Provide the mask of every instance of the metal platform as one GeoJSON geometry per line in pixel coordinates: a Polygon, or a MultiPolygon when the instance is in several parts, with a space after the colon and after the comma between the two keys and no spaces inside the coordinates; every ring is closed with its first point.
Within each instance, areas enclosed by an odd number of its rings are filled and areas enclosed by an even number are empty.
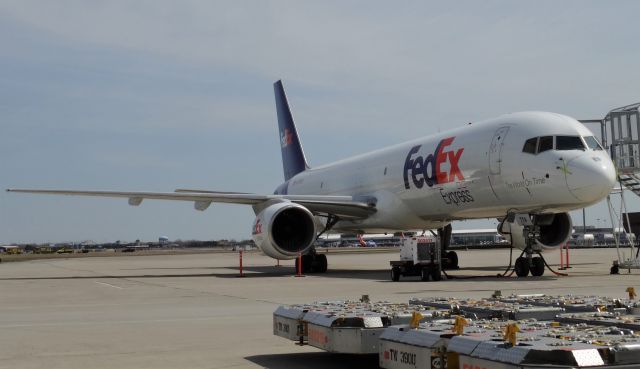
{"type": "Polygon", "coordinates": [[[582,324],[587,324],[610,327],[615,327],[633,331],[632,334],[637,331],[640,335],[640,315],[633,315],[605,312],[596,312],[594,313],[584,313],[562,314],[558,316],[556,320],[563,323],[582,324]]]}
{"type": "Polygon", "coordinates": [[[523,319],[552,320],[555,316],[564,312],[564,308],[557,306],[543,306],[530,304],[519,301],[502,301],[495,299],[470,299],[440,298],[414,298],[409,300],[409,304],[441,309],[449,309],[452,314],[457,314],[476,319],[504,319],[519,320],[523,319]]]}
{"type": "MultiPolygon", "coordinates": [[[[624,197],[624,188],[628,189],[640,197],[640,102],[613,109],[602,119],[580,120],[585,124],[600,124],[600,136],[603,146],[609,153],[618,173],[618,179],[621,185],[620,190],[614,193],[620,195],[620,208],[618,212],[611,203],[611,195],[607,196],[607,201],[611,222],[613,228],[624,228],[626,233],[626,240],[630,240],[629,236],[632,232],[627,214],[626,203],[624,197]],[[623,227],[626,219],[627,227],[623,227]]],[[[618,257],[613,269],[640,269],[640,255],[635,249],[634,241],[629,243],[631,250],[628,256],[623,256],[620,250],[620,243],[619,234],[616,234],[615,239],[618,257]]]]}
{"type": "Polygon", "coordinates": [[[633,300],[612,298],[596,296],[574,295],[556,295],[558,296],[539,294],[532,295],[511,295],[497,298],[497,300],[516,304],[550,307],[558,307],[562,308],[567,312],[600,312],[605,311],[623,314],[640,314],[640,309],[637,302],[633,300]]]}

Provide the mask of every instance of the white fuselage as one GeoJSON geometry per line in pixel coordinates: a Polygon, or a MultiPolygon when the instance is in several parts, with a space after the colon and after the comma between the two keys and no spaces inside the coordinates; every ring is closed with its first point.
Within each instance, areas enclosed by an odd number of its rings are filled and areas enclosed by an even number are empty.
{"type": "Polygon", "coordinates": [[[558,114],[541,112],[525,112],[506,115],[404,143],[301,172],[289,180],[285,193],[292,195],[347,195],[375,201],[378,211],[366,220],[340,221],[333,229],[337,231],[376,232],[389,230],[430,229],[441,227],[454,220],[464,219],[502,217],[508,212],[527,213],[558,213],[582,208],[602,200],[610,191],[616,179],[614,166],[605,150],[589,148],[584,138],[594,135],[575,119],[558,114]],[[523,152],[525,140],[545,136],[581,137],[585,149],[560,150],[555,148],[537,153],[523,152]]]}

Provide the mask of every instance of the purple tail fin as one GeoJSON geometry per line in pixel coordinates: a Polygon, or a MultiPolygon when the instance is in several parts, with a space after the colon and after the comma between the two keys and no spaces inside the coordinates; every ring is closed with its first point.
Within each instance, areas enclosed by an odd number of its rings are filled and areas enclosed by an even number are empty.
{"type": "Polygon", "coordinates": [[[280,143],[281,147],[284,176],[286,182],[292,177],[301,172],[309,168],[302,147],[285,93],[282,83],[279,79],[274,85],[274,89],[278,122],[280,143]]]}

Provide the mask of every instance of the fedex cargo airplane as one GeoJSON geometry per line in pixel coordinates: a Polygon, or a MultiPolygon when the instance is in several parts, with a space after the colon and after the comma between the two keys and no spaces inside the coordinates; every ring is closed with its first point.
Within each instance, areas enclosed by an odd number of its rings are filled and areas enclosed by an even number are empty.
{"type": "Polygon", "coordinates": [[[213,202],[252,205],[256,215],[252,228],[252,236],[257,246],[268,256],[278,259],[295,259],[300,252],[303,272],[326,272],[327,256],[314,252],[314,242],[323,232],[376,233],[409,230],[439,230],[448,266],[457,266],[457,255],[448,249],[452,220],[495,218],[500,220],[499,232],[509,236],[513,245],[525,251],[515,262],[517,276],[541,275],[545,272],[542,258],[533,254],[544,249],[558,247],[566,242],[573,230],[569,211],[597,203],[607,196],[616,181],[616,172],[608,154],[585,126],[569,116],[545,112],[525,112],[509,114],[410,141],[314,168],[308,165],[281,81],[276,81],[274,88],[284,175],[284,180],[271,195],[179,189],[172,193],[11,189],[6,191],[45,194],[115,197],[127,198],[130,205],[138,206],[145,199],[192,201],[196,210],[204,211],[213,202]]]}

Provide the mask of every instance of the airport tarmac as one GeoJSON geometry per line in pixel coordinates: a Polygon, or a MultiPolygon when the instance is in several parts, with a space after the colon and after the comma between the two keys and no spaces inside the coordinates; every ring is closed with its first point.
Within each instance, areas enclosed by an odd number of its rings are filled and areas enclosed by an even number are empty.
{"type": "MultiPolygon", "coordinates": [[[[462,269],[449,273],[458,276],[488,276],[483,278],[420,282],[416,277],[394,282],[389,281],[389,261],[398,257],[397,253],[329,253],[329,273],[298,278],[293,276],[293,261],[282,262],[283,267],[275,267],[275,261],[258,253],[244,254],[245,278],[238,278],[238,253],[107,257],[42,260],[0,264],[0,368],[326,368],[378,367],[377,358],[329,354],[308,346],[300,347],[272,334],[272,313],[279,305],[324,300],[357,299],[366,293],[374,300],[406,302],[412,297],[440,296],[488,297],[497,289],[504,293],[591,294],[624,298],[627,286],[640,287],[639,271],[610,276],[609,269],[616,254],[615,249],[593,249],[571,250],[570,277],[556,277],[547,272],[543,277],[522,279],[493,277],[503,271],[508,262],[509,250],[459,251],[462,269]]],[[[545,255],[555,268],[559,262],[559,251],[545,255]]]]}

